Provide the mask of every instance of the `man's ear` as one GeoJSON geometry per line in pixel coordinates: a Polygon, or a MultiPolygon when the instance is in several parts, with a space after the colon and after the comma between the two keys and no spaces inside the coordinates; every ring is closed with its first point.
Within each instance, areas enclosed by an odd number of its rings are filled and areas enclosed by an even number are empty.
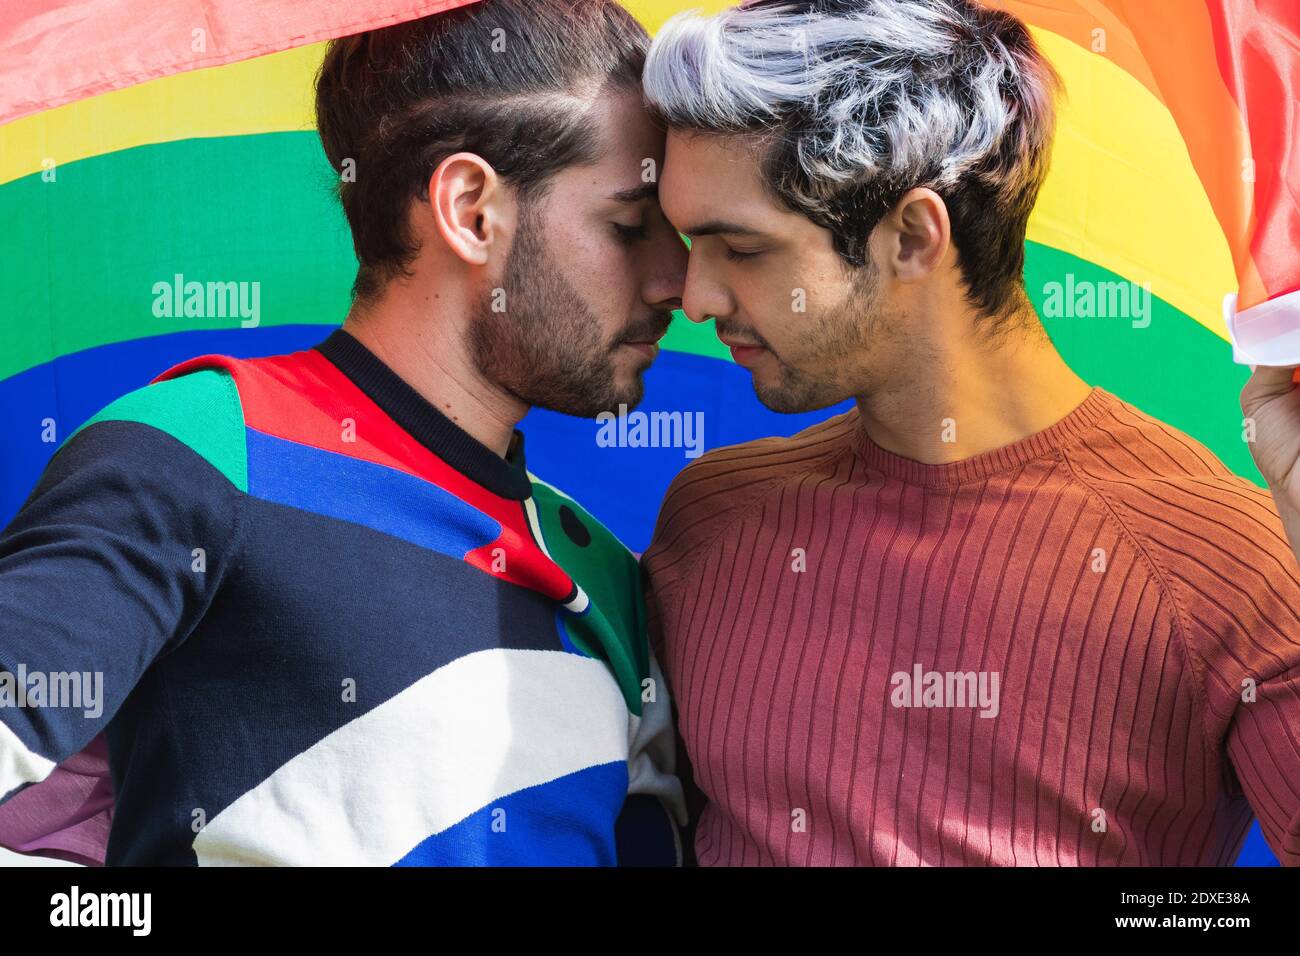
{"type": "Polygon", "coordinates": [[[484,266],[490,258],[494,245],[502,241],[508,199],[501,180],[492,167],[478,155],[466,151],[446,157],[432,173],[428,188],[429,202],[435,227],[449,248],[467,264],[484,266]]]}
{"type": "Polygon", "coordinates": [[[873,231],[871,239],[872,256],[900,281],[913,282],[922,279],[940,266],[951,244],[951,226],[946,205],[941,197],[930,188],[918,187],[906,192],[873,231]]]}

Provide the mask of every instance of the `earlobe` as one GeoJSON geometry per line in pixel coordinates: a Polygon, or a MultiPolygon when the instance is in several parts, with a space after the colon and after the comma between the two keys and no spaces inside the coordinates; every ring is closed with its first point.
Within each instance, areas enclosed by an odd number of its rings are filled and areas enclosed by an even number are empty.
{"type": "Polygon", "coordinates": [[[428,192],[430,208],[436,230],[451,251],[467,264],[481,266],[487,264],[497,232],[498,208],[501,196],[497,174],[485,160],[473,153],[458,153],[444,159],[431,175],[428,192]]]}

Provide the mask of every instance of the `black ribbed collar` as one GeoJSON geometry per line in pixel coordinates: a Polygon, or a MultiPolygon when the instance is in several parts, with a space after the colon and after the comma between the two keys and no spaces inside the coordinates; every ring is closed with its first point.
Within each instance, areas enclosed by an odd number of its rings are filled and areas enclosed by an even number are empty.
{"type": "Polygon", "coordinates": [[[509,499],[524,500],[532,493],[525,467],[522,432],[515,429],[507,457],[503,459],[452,421],[349,333],[339,328],[315,348],[340,370],[402,428],[449,465],[495,494],[509,499]]]}

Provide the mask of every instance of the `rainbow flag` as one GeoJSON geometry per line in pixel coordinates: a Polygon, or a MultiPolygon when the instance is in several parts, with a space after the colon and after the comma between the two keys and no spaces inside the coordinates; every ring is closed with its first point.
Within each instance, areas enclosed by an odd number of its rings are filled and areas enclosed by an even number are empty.
{"type": "MultiPolygon", "coordinates": [[[[345,4],[271,0],[8,0],[0,12],[0,315],[0,526],[16,512],[61,441],[101,407],[185,359],[210,352],[247,358],[311,347],[344,318],[355,265],[348,230],[331,192],[335,179],[313,130],[312,85],[325,40],[464,5],[478,0],[352,0],[345,4]],[[159,308],[159,290],[212,281],[259,283],[257,306],[230,316],[186,316],[184,308],[159,308]]],[[[1062,354],[1081,376],[1202,440],[1234,471],[1262,484],[1244,442],[1237,396],[1248,372],[1232,359],[1300,358],[1300,5],[1277,0],[984,0],[1025,19],[1065,82],[1052,168],[1029,228],[1025,279],[1028,292],[1062,354]],[[1130,313],[1101,317],[1086,309],[1080,292],[1102,282],[1130,297],[1130,313]]],[[[526,419],[530,468],[575,496],[634,550],[645,548],[662,493],[693,449],[601,446],[598,424],[537,410],[526,419]]],[[[801,416],[776,416],[754,400],[748,373],[732,364],[709,324],[676,321],[648,378],[643,412],[703,413],[705,448],[796,431],[847,407],[801,416]]],[[[652,32],[679,9],[722,10],[723,0],[631,0],[627,5],[652,32]]],[[[1256,830],[1241,861],[1272,860],[1256,830]]]]}

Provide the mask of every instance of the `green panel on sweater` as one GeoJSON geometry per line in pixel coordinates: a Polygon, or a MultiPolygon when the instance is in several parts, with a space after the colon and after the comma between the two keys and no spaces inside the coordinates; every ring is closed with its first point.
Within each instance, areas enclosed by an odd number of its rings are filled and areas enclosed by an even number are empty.
{"type": "Polygon", "coordinates": [[[140,388],[117,399],[86,422],[81,428],[103,421],[132,421],[152,426],[174,437],[206,460],[240,490],[247,492],[247,449],[242,408],[237,387],[228,373],[222,370],[202,370],[140,388]]]}
{"type": "Polygon", "coordinates": [[[642,716],[642,681],[648,677],[649,663],[645,613],[636,558],[608,529],[572,499],[530,474],[537,517],[546,550],[555,562],[584,590],[591,604],[583,614],[562,611],[562,625],[573,644],[584,653],[607,662],[620,687],[630,712],[642,716]]]}

